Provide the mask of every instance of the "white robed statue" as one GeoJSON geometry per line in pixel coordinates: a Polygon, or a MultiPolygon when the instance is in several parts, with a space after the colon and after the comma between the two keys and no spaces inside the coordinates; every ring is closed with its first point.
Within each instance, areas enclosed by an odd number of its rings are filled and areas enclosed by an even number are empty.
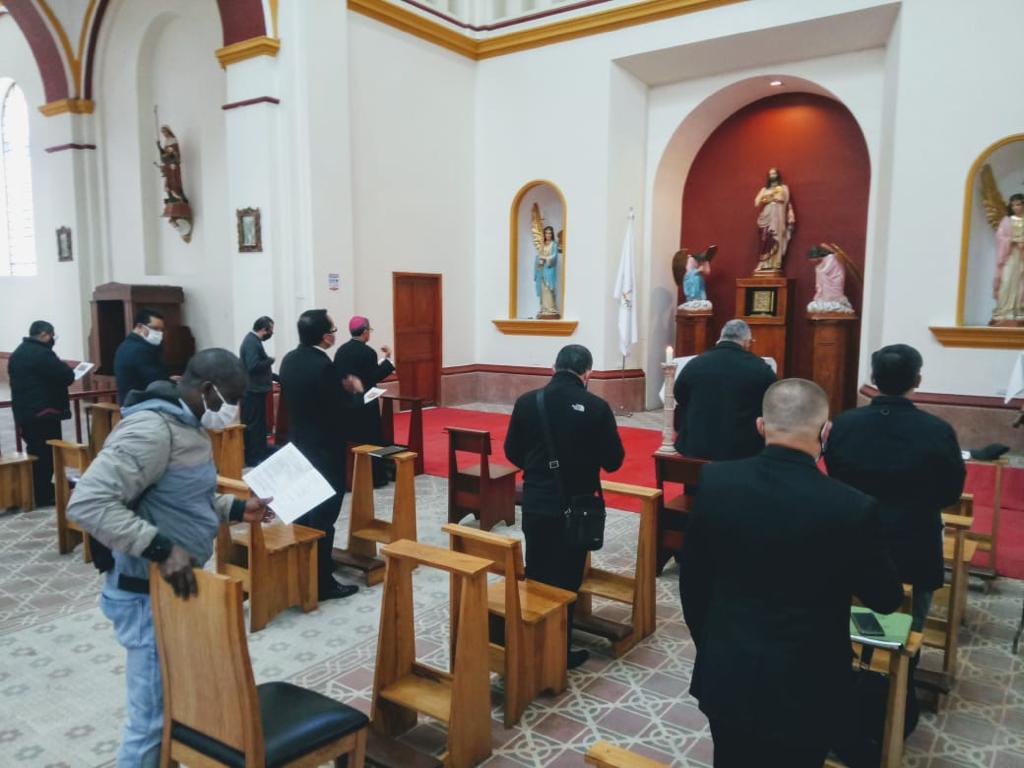
{"type": "Polygon", "coordinates": [[[765,186],[758,193],[755,199],[755,207],[761,208],[757,220],[760,233],[758,264],[754,273],[769,272],[782,272],[782,264],[796,221],[788,187],[782,183],[781,174],[777,168],[771,168],[768,172],[765,186]]]}

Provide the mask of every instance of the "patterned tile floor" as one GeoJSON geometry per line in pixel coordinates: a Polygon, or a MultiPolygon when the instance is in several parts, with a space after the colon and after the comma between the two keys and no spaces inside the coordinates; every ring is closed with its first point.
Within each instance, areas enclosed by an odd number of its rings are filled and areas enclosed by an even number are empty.
{"type": "MultiPolygon", "coordinates": [[[[100,577],[76,554],[57,556],[52,509],[0,513],[0,766],[111,766],[123,714],[123,655],[96,603],[100,577]]],[[[535,700],[517,727],[507,730],[501,726],[501,685],[493,677],[492,728],[494,753],[488,767],[579,766],[586,747],[602,737],[676,766],[710,766],[713,752],[706,721],[687,693],[694,649],[680,612],[674,568],[658,580],[658,631],[624,658],[613,660],[599,640],[579,639],[594,652],[588,664],[570,674],[570,687],[562,695],[535,700]]],[[[1002,579],[987,593],[971,591],[961,654],[960,681],[940,714],[927,714],[908,742],[904,765],[913,767],[976,766],[1024,766],[1024,659],[1010,655],[1009,645],[1024,596],[1024,583],[1002,579]]],[[[381,591],[380,585],[347,600],[325,604],[315,613],[285,612],[249,640],[257,682],[284,678],[367,710],[369,706],[381,591]]],[[[443,574],[420,568],[416,572],[417,649],[420,659],[443,666],[447,657],[447,580],[443,574]]],[[[419,530],[424,541],[444,545],[440,529],[446,510],[446,480],[421,476],[417,480],[419,530]]],[[[628,570],[637,517],[631,513],[611,513],[606,547],[597,560],[613,568],[628,570]]],[[[422,718],[405,740],[426,750],[438,750],[445,736],[441,727],[422,718]]],[[[390,509],[391,493],[378,494],[380,509],[390,509]]],[[[938,656],[926,650],[925,666],[934,666],[938,656]]],[[[347,498],[338,539],[347,529],[347,498]]],[[[519,529],[498,527],[497,532],[519,536],[519,529]]]]}

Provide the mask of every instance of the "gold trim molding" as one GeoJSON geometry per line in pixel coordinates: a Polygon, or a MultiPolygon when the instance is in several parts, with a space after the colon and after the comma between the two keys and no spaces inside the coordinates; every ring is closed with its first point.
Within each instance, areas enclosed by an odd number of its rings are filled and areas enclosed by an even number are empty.
{"type": "Polygon", "coordinates": [[[280,40],[265,36],[259,36],[240,41],[216,50],[215,54],[222,67],[226,69],[228,65],[252,58],[263,56],[276,57],[281,45],[280,40]]]}
{"type": "Polygon", "coordinates": [[[512,335],[561,336],[568,336],[574,333],[578,325],[578,321],[572,320],[541,320],[519,319],[495,319],[491,321],[503,334],[512,335]]]}
{"type": "Polygon", "coordinates": [[[931,326],[930,330],[938,341],[944,346],[962,348],[1007,349],[1019,350],[1024,349],[1024,327],[1019,328],[980,326],[963,326],[943,327],[931,326]]]}
{"type": "Polygon", "coordinates": [[[479,60],[508,54],[686,14],[738,3],[745,0],[645,0],[626,6],[558,21],[524,30],[482,39],[476,39],[386,0],[348,0],[349,10],[359,13],[474,60],[479,60]]]}
{"type": "Polygon", "coordinates": [[[67,113],[76,114],[93,114],[95,106],[94,100],[65,98],[56,101],[50,102],[37,108],[44,116],[49,117],[67,113]]]}

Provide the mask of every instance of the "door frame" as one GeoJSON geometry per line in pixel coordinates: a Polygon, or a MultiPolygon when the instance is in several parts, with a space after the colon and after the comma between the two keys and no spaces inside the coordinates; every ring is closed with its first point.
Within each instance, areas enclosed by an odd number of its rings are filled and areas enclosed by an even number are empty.
{"type": "MultiPolygon", "coordinates": [[[[437,289],[437,301],[435,305],[435,331],[432,345],[435,358],[437,362],[435,377],[435,395],[434,406],[441,406],[441,372],[443,365],[442,353],[443,349],[443,275],[438,273],[406,272],[392,271],[392,317],[395,346],[395,358],[396,368],[399,368],[400,358],[395,300],[397,293],[397,284],[401,278],[427,278],[435,281],[437,289]]],[[[401,376],[399,372],[399,388],[401,393],[401,376]]]]}

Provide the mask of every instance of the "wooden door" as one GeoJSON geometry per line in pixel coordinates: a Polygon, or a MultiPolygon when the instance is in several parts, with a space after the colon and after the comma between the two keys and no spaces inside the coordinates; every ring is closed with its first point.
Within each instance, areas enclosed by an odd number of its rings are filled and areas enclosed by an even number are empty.
{"type": "Polygon", "coordinates": [[[395,361],[402,395],[423,398],[426,404],[435,404],[439,401],[442,340],[442,291],[441,274],[401,273],[395,272],[393,276],[393,302],[395,361]]]}

